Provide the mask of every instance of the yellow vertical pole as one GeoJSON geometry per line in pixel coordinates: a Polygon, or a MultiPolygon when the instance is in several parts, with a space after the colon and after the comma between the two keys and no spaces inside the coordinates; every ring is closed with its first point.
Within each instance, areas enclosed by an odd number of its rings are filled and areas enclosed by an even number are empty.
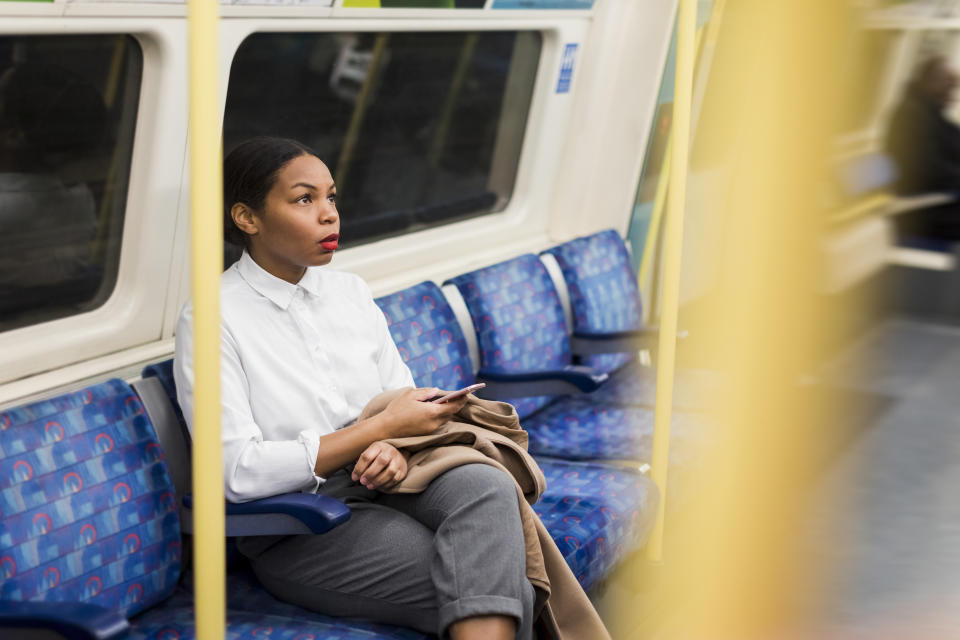
{"type": "Polygon", "coordinates": [[[192,446],[192,483],[195,505],[194,539],[196,636],[203,640],[222,640],[225,632],[225,587],[224,496],[222,474],[220,377],[220,330],[219,285],[223,256],[221,151],[219,130],[218,23],[218,0],[188,0],[189,102],[192,246],[192,281],[194,308],[195,382],[194,428],[192,446]]]}
{"type": "MultiPolygon", "coordinates": [[[[652,216],[649,224],[642,254],[638,277],[640,289],[643,291],[649,278],[654,256],[656,253],[655,248],[659,238],[659,233],[667,198],[667,188],[672,165],[671,148],[673,135],[668,133],[667,147],[661,165],[661,171],[654,200],[652,216]]],[[[650,298],[645,295],[644,300],[648,303],[650,298]]]]}
{"type": "Polygon", "coordinates": [[[844,86],[854,74],[833,73],[835,60],[842,59],[856,30],[854,6],[834,0],[728,0],[704,108],[704,119],[696,133],[696,157],[707,169],[724,171],[723,189],[709,202],[695,203],[722,224],[724,232],[711,239],[720,246],[707,257],[688,253],[684,265],[707,258],[711,276],[708,291],[691,315],[691,325],[709,331],[707,338],[690,345],[692,357],[710,365],[719,388],[702,431],[694,432],[684,467],[685,504],[671,517],[669,572],[636,565],[631,568],[656,589],[657,616],[626,606],[613,637],[722,638],[726,640],[829,636],[834,628],[839,565],[823,562],[825,545],[833,554],[842,544],[858,514],[844,509],[843,482],[822,483],[840,440],[837,425],[850,424],[853,417],[844,413],[845,398],[835,396],[828,384],[810,384],[841,346],[830,319],[845,319],[854,295],[823,296],[821,245],[825,215],[821,194],[834,151],[844,86]]]}
{"type": "Polygon", "coordinates": [[[651,469],[651,476],[661,494],[654,529],[647,547],[647,554],[650,561],[659,562],[662,557],[664,518],[667,490],[667,475],[673,383],[675,361],[684,211],[689,150],[689,140],[693,79],[696,0],[680,0],[678,19],[678,31],[674,113],[670,152],[671,156],[669,194],[665,233],[664,289],[658,349],[659,356],[651,469]]]}
{"type": "MultiPolygon", "coordinates": [[[[668,135],[667,148],[662,161],[660,174],[654,200],[653,210],[642,254],[638,277],[641,290],[646,286],[655,253],[654,248],[658,240],[660,226],[665,208],[671,161],[672,133],[668,135]]],[[[711,17],[707,25],[697,30],[695,41],[695,60],[702,60],[701,51],[712,49],[716,44],[726,0],[716,0],[712,8],[711,17]]],[[[697,66],[697,78],[709,73],[709,64],[697,66]]]]}
{"type": "MultiPolygon", "coordinates": [[[[672,131],[667,134],[667,145],[661,163],[660,173],[655,194],[652,214],[647,233],[638,274],[639,285],[642,291],[649,276],[655,254],[655,247],[658,241],[660,228],[666,206],[668,187],[670,180],[672,162],[671,157],[673,136],[672,131]]],[[[699,52],[703,29],[697,31],[696,40],[696,51],[699,52]]]]}

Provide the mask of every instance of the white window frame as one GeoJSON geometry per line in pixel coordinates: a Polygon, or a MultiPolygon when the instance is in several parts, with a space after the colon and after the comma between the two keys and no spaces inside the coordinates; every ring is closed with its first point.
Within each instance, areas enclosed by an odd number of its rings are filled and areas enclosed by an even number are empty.
{"type": "Polygon", "coordinates": [[[178,87],[186,69],[183,19],[75,18],[5,17],[0,25],[0,35],[41,35],[46,36],[96,34],[131,35],[141,46],[143,65],[118,272],[114,289],[103,305],[91,311],[0,333],[0,351],[3,355],[0,371],[0,400],[29,393],[38,383],[4,384],[89,359],[160,340],[163,322],[165,298],[174,243],[186,134],[185,89],[178,87]],[[173,172],[152,170],[152,167],[175,167],[173,172]]]}
{"type": "MultiPolygon", "coordinates": [[[[127,5],[73,2],[31,6],[4,19],[0,33],[9,35],[122,34],[134,36],[142,48],[143,68],[119,267],[115,288],[103,306],[88,312],[0,333],[0,406],[118,374],[127,378],[144,362],[169,357],[178,311],[189,295],[189,223],[186,102],[186,25],[183,5],[127,5]]],[[[221,122],[231,62],[242,40],[256,32],[459,31],[538,31],[542,38],[540,56],[513,193],[503,211],[363,245],[338,254],[334,267],[361,274],[378,296],[426,279],[439,280],[528,251],[538,251],[550,245],[548,233],[549,208],[563,152],[592,12],[545,11],[494,13],[489,17],[461,17],[433,12],[430,20],[402,20],[357,10],[326,10],[345,15],[334,19],[297,10],[282,18],[259,17],[279,8],[223,6],[221,26],[221,122]],[[568,43],[578,43],[578,59],[569,93],[555,94],[563,48],[568,43]]]]}
{"type": "MultiPolygon", "coordinates": [[[[436,281],[528,251],[537,251],[549,245],[547,230],[553,180],[559,168],[577,80],[576,67],[570,93],[555,94],[564,44],[578,43],[581,56],[590,23],[589,16],[579,15],[499,19],[477,18],[442,18],[402,21],[381,17],[365,19],[252,19],[248,17],[226,17],[221,21],[220,62],[222,73],[221,120],[225,104],[225,93],[230,67],[240,45],[248,36],[258,33],[300,32],[327,33],[345,32],[488,31],[538,31],[542,37],[540,57],[513,191],[505,210],[368,243],[338,253],[331,267],[359,274],[368,282],[377,296],[429,279],[436,281]]],[[[184,283],[173,306],[178,309],[189,296],[189,279],[182,275],[178,280],[184,283]]],[[[163,337],[173,337],[176,312],[168,315],[163,337]]],[[[186,173],[184,190],[188,189],[186,173]]]]}

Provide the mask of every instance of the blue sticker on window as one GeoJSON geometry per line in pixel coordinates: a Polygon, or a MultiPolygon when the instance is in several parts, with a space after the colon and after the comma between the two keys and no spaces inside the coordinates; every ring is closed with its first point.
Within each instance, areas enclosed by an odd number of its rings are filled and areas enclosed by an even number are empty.
{"type": "Polygon", "coordinates": [[[575,43],[565,44],[556,91],[556,93],[569,93],[578,45],[575,43]]]}

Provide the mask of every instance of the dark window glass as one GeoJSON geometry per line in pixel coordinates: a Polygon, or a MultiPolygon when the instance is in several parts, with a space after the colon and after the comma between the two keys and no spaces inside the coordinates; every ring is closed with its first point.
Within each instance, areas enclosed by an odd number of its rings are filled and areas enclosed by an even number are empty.
{"type": "Polygon", "coordinates": [[[142,64],[141,49],[132,37],[121,35],[86,35],[78,36],[0,36],[0,236],[4,245],[0,253],[0,331],[72,315],[98,307],[110,296],[116,281],[142,64]]]}
{"type": "Polygon", "coordinates": [[[342,246],[349,246],[504,209],[511,196],[542,42],[537,32],[432,32],[424,33],[266,33],[251,35],[240,47],[231,67],[224,126],[224,151],[257,134],[294,138],[314,148],[330,167],[338,188],[338,204],[342,217],[342,246]]]}

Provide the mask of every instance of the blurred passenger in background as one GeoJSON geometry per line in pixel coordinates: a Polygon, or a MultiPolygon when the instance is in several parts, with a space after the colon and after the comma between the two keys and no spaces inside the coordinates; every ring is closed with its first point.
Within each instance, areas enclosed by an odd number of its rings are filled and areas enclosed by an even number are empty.
{"type": "Polygon", "coordinates": [[[105,129],[106,111],[103,99],[97,89],[67,70],[55,65],[24,63],[0,71],[0,230],[3,246],[0,256],[0,312],[10,313],[37,305],[37,301],[50,296],[83,299],[99,281],[91,254],[97,226],[97,207],[90,188],[83,182],[75,182],[67,176],[70,166],[83,161],[88,152],[99,145],[105,129]]]}
{"type": "MultiPolygon", "coordinates": [[[[899,176],[896,186],[898,194],[905,195],[939,192],[960,193],[960,128],[943,113],[952,102],[958,82],[958,75],[941,55],[927,60],[921,64],[892,117],[887,139],[887,149],[899,168],[899,176]]],[[[898,221],[902,231],[915,235],[960,240],[960,205],[953,204],[910,213],[898,221]]]]}

